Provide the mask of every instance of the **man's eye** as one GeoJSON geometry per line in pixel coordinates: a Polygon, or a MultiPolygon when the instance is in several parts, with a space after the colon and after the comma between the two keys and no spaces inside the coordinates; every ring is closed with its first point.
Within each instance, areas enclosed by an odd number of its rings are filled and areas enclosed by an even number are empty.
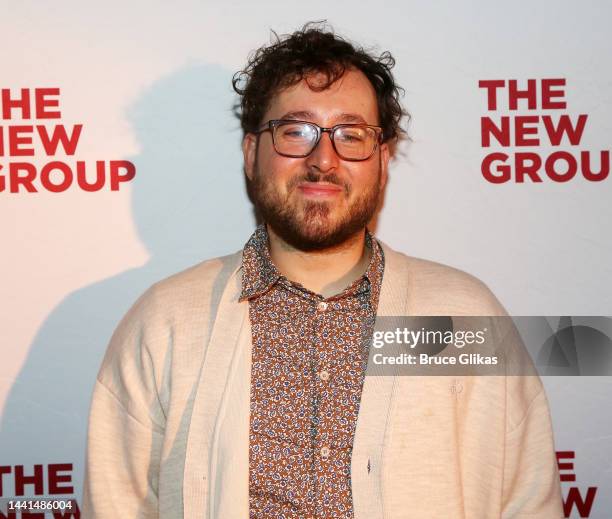
{"type": "Polygon", "coordinates": [[[363,135],[360,134],[362,133],[346,133],[346,132],[341,134],[341,140],[345,142],[350,143],[362,142],[364,139],[363,135]]]}
{"type": "Polygon", "coordinates": [[[282,136],[286,138],[299,139],[310,139],[312,132],[306,128],[300,127],[291,126],[284,128],[283,127],[282,136]]]}

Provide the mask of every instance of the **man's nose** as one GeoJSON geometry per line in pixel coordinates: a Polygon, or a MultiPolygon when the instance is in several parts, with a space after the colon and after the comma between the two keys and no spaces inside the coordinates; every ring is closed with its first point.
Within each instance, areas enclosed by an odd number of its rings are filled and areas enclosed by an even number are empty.
{"type": "Polygon", "coordinates": [[[317,145],[310,155],[306,159],[306,164],[310,167],[315,168],[323,172],[326,172],[337,167],[340,160],[334,149],[330,134],[324,131],[317,145]]]}

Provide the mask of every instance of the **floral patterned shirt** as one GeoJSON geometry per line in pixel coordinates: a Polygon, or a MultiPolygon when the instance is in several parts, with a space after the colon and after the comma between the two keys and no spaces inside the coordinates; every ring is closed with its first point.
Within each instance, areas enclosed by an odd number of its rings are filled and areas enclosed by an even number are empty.
{"type": "Polygon", "coordinates": [[[353,518],[350,470],[352,447],[368,355],[367,346],[372,334],[384,268],[384,255],[379,243],[366,230],[366,246],[372,250],[371,259],[365,274],[337,295],[325,298],[284,277],[272,263],[268,248],[268,235],[265,225],[260,225],[250,238],[243,251],[241,300],[249,300],[249,314],[252,331],[252,357],[250,403],[249,460],[249,501],[251,518],[270,519],[353,518]]]}

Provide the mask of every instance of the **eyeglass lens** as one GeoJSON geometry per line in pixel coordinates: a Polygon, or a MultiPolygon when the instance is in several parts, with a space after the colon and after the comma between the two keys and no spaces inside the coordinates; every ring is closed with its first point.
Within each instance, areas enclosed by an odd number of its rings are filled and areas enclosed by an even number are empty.
{"type": "MultiPolygon", "coordinates": [[[[281,154],[296,157],[304,157],[311,153],[317,143],[318,128],[312,124],[301,122],[282,122],[275,128],[274,137],[274,142],[277,152],[281,154]]],[[[373,152],[377,142],[377,133],[373,128],[357,125],[338,126],[333,133],[333,140],[336,151],[341,158],[359,160],[367,159],[373,152]]]]}

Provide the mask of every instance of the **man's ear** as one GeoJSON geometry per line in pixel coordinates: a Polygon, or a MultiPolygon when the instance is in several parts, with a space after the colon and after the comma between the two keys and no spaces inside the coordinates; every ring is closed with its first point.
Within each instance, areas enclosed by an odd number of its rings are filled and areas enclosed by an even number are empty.
{"type": "Polygon", "coordinates": [[[253,180],[253,174],[256,156],[257,148],[257,135],[251,133],[247,133],[244,137],[242,143],[242,147],[244,162],[244,169],[247,176],[249,180],[253,180]]]}
{"type": "Polygon", "coordinates": [[[390,151],[388,143],[382,143],[380,147],[381,175],[380,184],[381,191],[384,191],[388,178],[388,168],[390,157],[390,151]]]}

